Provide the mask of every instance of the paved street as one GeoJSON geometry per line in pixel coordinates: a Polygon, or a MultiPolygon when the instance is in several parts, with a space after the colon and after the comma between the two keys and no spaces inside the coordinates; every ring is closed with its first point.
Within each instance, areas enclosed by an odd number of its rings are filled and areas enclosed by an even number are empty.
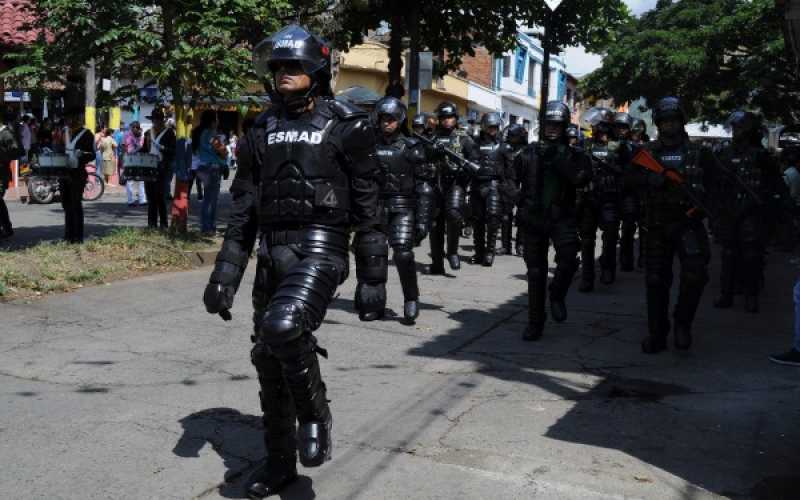
{"type": "MultiPolygon", "coordinates": [[[[717,280],[707,289],[696,325],[696,346],[690,354],[666,353],[652,358],[641,355],[638,342],[646,327],[642,272],[622,274],[618,283],[587,296],[570,291],[568,322],[549,326],[541,343],[524,343],[519,339],[526,317],[523,260],[501,256],[492,270],[469,265],[447,277],[421,277],[423,309],[416,326],[404,326],[394,317],[366,325],[352,313],[353,278],[344,285],[319,335],[331,358],[322,362],[335,419],[334,459],[319,469],[301,470],[302,478],[281,499],[346,499],[715,498],[796,498],[800,410],[798,370],[769,363],[766,355],[789,348],[792,317],[790,287],[795,271],[784,254],[772,253],[768,270],[768,287],[760,317],[737,310],[723,314],[711,308],[717,280]]],[[[3,332],[0,341],[0,480],[4,498],[240,498],[243,478],[263,454],[256,382],[249,358],[251,276],[243,286],[230,324],[205,313],[200,298],[210,269],[148,277],[91,288],[30,303],[1,304],[3,332]]],[[[401,315],[402,301],[395,269],[390,269],[390,308],[401,315]]],[[[12,217],[34,207],[12,205],[12,217]]],[[[426,252],[418,251],[419,260],[428,263],[426,252]]],[[[35,230],[20,223],[20,233],[35,230]]]]}

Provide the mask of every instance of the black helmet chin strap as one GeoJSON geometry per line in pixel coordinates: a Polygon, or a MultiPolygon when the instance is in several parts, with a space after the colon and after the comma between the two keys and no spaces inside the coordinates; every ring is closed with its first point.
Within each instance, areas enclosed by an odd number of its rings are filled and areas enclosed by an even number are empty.
{"type": "MultiPolygon", "coordinates": [[[[314,99],[318,87],[318,83],[312,79],[312,84],[305,93],[298,93],[287,96],[277,92],[278,100],[283,106],[289,114],[301,114],[307,109],[310,103],[314,99]]],[[[277,89],[277,84],[275,84],[275,88],[277,89]]]]}

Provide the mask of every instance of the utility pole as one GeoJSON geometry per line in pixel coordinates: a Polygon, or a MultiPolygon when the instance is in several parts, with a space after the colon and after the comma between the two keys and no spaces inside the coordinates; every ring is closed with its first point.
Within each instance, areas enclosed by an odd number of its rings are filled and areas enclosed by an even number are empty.
{"type": "Polygon", "coordinates": [[[85,126],[93,135],[96,130],[96,88],[95,67],[95,63],[94,59],[91,59],[88,64],[85,73],[85,126]]]}
{"type": "Polygon", "coordinates": [[[540,86],[540,104],[538,120],[538,139],[540,143],[544,141],[544,123],[546,116],[546,107],[549,97],[550,63],[551,40],[552,36],[552,15],[562,2],[562,0],[544,0],[547,7],[545,14],[542,39],[543,57],[542,72],[540,86]]]}
{"type": "Polygon", "coordinates": [[[419,21],[417,13],[417,2],[411,2],[409,16],[410,21],[409,32],[410,36],[409,65],[408,116],[408,121],[410,125],[415,115],[419,113],[420,103],[419,74],[420,70],[419,57],[419,21]]]}

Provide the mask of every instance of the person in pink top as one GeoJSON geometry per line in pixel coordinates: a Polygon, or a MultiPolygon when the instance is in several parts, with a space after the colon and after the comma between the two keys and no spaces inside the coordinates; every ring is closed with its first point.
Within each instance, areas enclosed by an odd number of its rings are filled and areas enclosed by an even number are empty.
{"type": "MultiPolygon", "coordinates": [[[[138,121],[131,122],[130,130],[126,134],[123,141],[125,154],[128,155],[141,152],[144,145],[144,135],[142,132],[141,127],[138,121]]],[[[143,182],[139,181],[134,181],[129,179],[126,183],[127,201],[129,206],[137,205],[147,205],[147,200],[143,182]],[[138,201],[134,201],[134,184],[138,184],[138,201]]]]}

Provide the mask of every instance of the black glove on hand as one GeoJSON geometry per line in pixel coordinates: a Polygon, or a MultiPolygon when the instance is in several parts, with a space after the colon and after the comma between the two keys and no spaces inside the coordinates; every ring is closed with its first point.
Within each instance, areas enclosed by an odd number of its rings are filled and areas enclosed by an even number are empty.
{"type": "Polygon", "coordinates": [[[223,320],[228,321],[232,318],[229,310],[233,305],[233,301],[235,293],[235,289],[231,286],[227,286],[215,283],[209,283],[206,288],[204,294],[203,299],[207,312],[211,314],[219,314],[223,320]]]}

